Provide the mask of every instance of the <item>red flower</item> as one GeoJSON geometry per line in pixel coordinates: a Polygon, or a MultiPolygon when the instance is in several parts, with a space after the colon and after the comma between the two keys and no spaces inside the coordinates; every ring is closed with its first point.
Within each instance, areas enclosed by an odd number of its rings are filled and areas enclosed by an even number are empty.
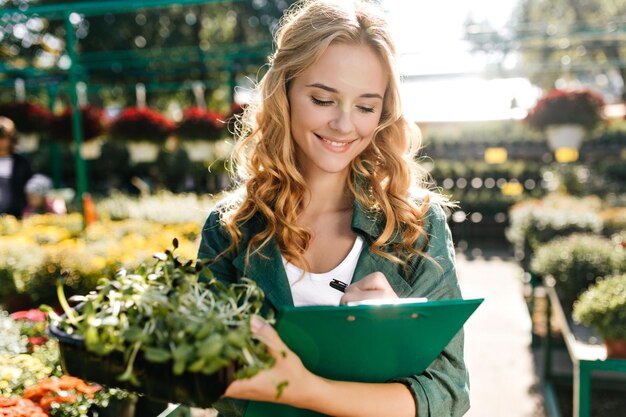
{"type": "Polygon", "coordinates": [[[27,133],[41,133],[46,131],[53,117],[50,111],[40,105],[28,102],[13,102],[0,104],[0,115],[11,119],[14,123],[18,132],[27,133]]]}
{"type": "Polygon", "coordinates": [[[27,320],[33,322],[40,322],[46,320],[46,313],[38,309],[29,309],[31,310],[19,311],[15,312],[10,315],[13,320],[27,320]]]}
{"type": "MultiPolygon", "coordinates": [[[[107,119],[104,110],[98,107],[91,105],[87,105],[80,108],[82,123],[82,131],[83,141],[88,141],[104,133],[107,125],[107,119]]],[[[50,131],[51,137],[58,141],[67,143],[73,141],[72,114],[72,107],[67,107],[63,113],[53,118],[50,131]]]]}
{"type": "Polygon", "coordinates": [[[48,338],[39,336],[32,336],[28,338],[28,342],[30,346],[37,346],[45,344],[47,342],[48,338]]]}
{"type": "Polygon", "coordinates": [[[113,139],[137,141],[146,140],[159,143],[163,143],[173,131],[175,126],[170,120],[157,111],[149,108],[128,107],[121,112],[111,125],[110,134],[113,139]]]}
{"type": "Polygon", "coordinates": [[[179,124],[177,128],[178,135],[183,138],[194,139],[216,140],[222,137],[226,125],[224,121],[225,117],[221,114],[216,112],[198,107],[193,107],[184,111],[183,115],[183,119],[179,124]]]}
{"type": "Polygon", "coordinates": [[[602,112],[605,103],[602,96],[590,90],[564,91],[562,90],[553,90],[545,96],[538,100],[536,104],[529,112],[526,118],[527,123],[533,128],[541,131],[550,125],[567,124],[578,124],[583,126],[587,129],[592,129],[603,120],[602,112]]]}

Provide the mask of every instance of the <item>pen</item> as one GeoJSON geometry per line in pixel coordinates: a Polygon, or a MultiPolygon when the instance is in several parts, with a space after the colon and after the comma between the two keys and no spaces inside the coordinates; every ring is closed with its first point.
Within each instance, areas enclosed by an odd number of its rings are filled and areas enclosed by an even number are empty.
{"type": "Polygon", "coordinates": [[[345,292],[345,290],[347,286],[347,284],[341,281],[336,279],[332,279],[329,284],[331,287],[341,292],[345,292]]]}

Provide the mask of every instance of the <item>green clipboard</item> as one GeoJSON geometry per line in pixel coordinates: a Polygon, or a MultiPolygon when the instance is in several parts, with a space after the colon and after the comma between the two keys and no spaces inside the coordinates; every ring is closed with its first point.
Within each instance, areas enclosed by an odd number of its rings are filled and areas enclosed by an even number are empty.
{"type": "MultiPolygon", "coordinates": [[[[276,329],[285,343],[299,356],[307,369],[320,376],[330,379],[361,382],[383,382],[396,378],[422,373],[443,350],[484,299],[448,299],[434,301],[393,304],[371,305],[284,307],[278,312],[276,329]]],[[[244,417],[318,417],[324,414],[273,403],[251,401],[246,410],[244,417]]]]}

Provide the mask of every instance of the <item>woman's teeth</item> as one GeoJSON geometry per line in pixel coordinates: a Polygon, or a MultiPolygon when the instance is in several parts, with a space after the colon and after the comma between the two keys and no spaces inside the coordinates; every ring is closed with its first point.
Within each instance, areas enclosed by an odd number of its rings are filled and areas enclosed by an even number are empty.
{"type": "Polygon", "coordinates": [[[335,147],[344,147],[351,143],[352,142],[336,142],[326,139],[322,137],[318,136],[321,140],[335,147]]]}

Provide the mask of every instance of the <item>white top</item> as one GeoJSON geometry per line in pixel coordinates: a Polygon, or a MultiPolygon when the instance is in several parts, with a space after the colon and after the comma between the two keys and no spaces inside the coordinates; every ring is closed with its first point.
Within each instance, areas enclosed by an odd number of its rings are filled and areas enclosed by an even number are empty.
{"type": "Polygon", "coordinates": [[[10,178],[13,168],[13,159],[10,155],[6,157],[0,157],[0,178],[10,178]]]}
{"type": "Polygon", "coordinates": [[[303,270],[292,264],[282,257],[286,273],[290,284],[294,306],[321,305],[338,305],[343,294],[342,292],[336,289],[332,288],[329,284],[331,280],[336,279],[349,285],[351,283],[358,259],[363,247],[364,242],[362,237],[357,235],[353,246],[346,258],[336,267],[330,271],[325,273],[317,273],[303,272],[303,270]]]}

